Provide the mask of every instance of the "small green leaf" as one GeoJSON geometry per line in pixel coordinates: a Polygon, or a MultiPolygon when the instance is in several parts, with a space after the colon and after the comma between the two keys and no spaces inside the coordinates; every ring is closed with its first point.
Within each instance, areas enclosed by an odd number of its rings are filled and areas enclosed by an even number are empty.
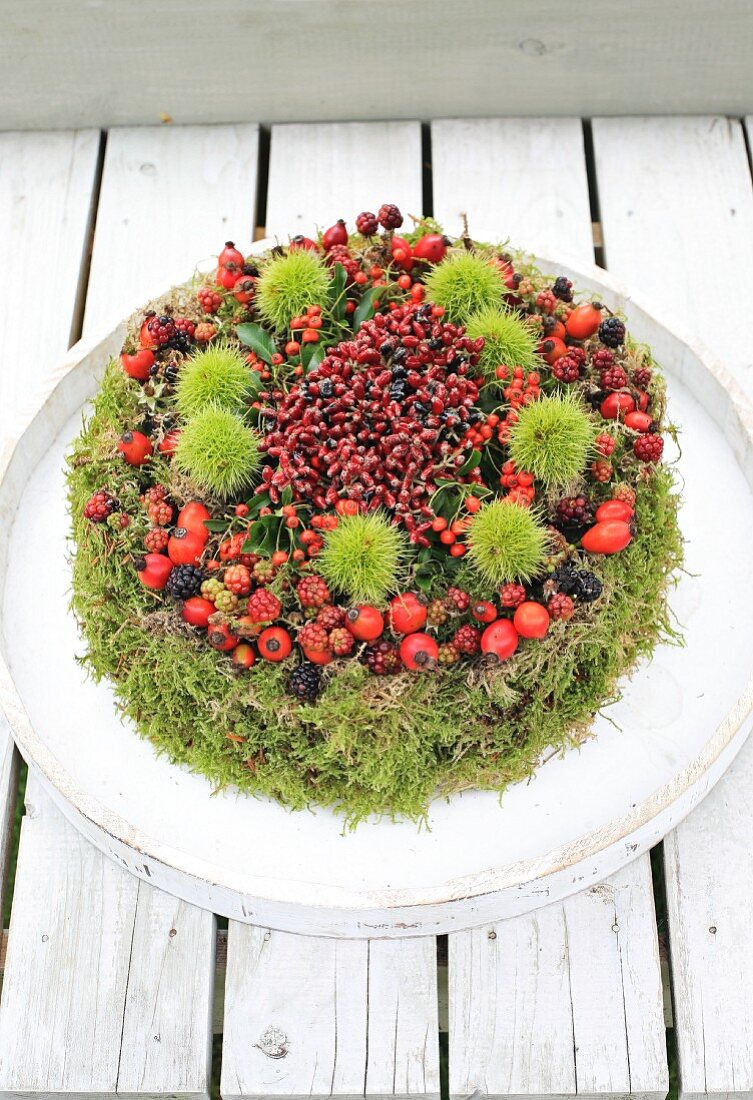
{"type": "Polygon", "coordinates": [[[414,575],[414,582],[419,589],[424,592],[428,592],[431,588],[432,582],[432,577],[430,573],[420,573],[416,572],[414,575]]]}
{"type": "Polygon", "coordinates": [[[463,476],[467,474],[477,467],[480,463],[482,458],[482,452],[475,450],[473,450],[464,465],[456,472],[458,476],[463,476]]]}
{"type": "Polygon", "coordinates": [[[264,362],[271,364],[272,357],[276,352],[276,346],[270,334],[258,324],[248,322],[237,326],[236,331],[239,340],[254,351],[264,362]]]}
{"type": "Polygon", "coordinates": [[[280,502],[283,507],[285,507],[291,504],[293,499],[293,491],[291,486],[286,486],[282,493],[280,502]]]}
{"type": "Polygon", "coordinates": [[[356,331],[363,322],[371,318],[375,312],[377,307],[386,297],[390,295],[392,288],[389,286],[373,287],[364,293],[353,315],[353,327],[356,331]]]}
{"type": "Polygon", "coordinates": [[[345,314],[345,294],[347,283],[347,273],[342,264],[338,262],[334,266],[334,275],[330,292],[331,310],[333,318],[338,321],[342,320],[345,314]]]}
{"type": "Polygon", "coordinates": [[[208,531],[215,533],[221,533],[227,530],[229,526],[229,521],[225,520],[205,520],[204,525],[208,531]]]}
{"type": "Polygon", "coordinates": [[[301,363],[304,369],[307,374],[314,370],[321,362],[324,357],[324,346],[320,343],[314,344],[305,344],[302,349],[301,354],[301,363]]]}

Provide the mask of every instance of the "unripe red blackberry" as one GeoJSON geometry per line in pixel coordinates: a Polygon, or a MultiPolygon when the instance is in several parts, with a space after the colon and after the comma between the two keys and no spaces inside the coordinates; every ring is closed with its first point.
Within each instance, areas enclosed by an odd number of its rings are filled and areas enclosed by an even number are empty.
{"type": "Polygon", "coordinates": [[[639,389],[644,390],[649,386],[652,378],[652,371],[646,367],[641,367],[634,370],[632,375],[632,379],[634,383],[639,389]]]}
{"type": "Polygon", "coordinates": [[[87,502],[84,509],[84,517],[94,523],[103,523],[117,509],[117,504],[114,498],[105,489],[95,492],[87,502]]]}
{"type": "Polygon", "coordinates": [[[523,585],[516,583],[507,583],[499,588],[500,601],[503,608],[515,609],[527,599],[526,589],[523,585]]]}
{"type": "Polygon", "coordinates": [[[626,485],[620,485],[616,487],[612,493],[612,499],[618,500],[629,505],[629,507],[633,508],[636,501],[636,494],[633,489],[626,485]]]}
{"type": "Polygon", "coordinates": [[[468,623],[458,628],[452,640],[452,645],[461,653],[469,655],[473,655],[479,652],[480,648],[481,631],[468,623]]]}
{"type": "Polygon", "coordinates": [[[596,460],[591,464],[590,471],[592,476],[597,482],[604,483],[608,482],[611,478],[613,473],[613,469],[610,463],[603,460],[596,460]]]}
{"type": "Polygon", "coordinates": [[[615,365],[602,371],[600,375],[600,385],[603,390],[619,390],[625,387],[628,381],[628,376],[624,369],[619,365],[615,365]]]}
{"type": "Polygon", "coordinates": [[[583,496],[572,498],[564,498],[560,500],[557,506],[557,514],[559,519],[566,523],[571,523],[584,524],[590,522],[593,512],[590,504],[583,496]]]}
{"type": "Polygon", "coordinates": [[[175,336],[176,330],[176,326],[172,318],[166,315],[159,316],[155,315],[147,323],[147,329],[151,338],[158,347],[164,346],[175,336]]]}
{"type": "Polygon", "coordinates": [[[471,601],[470,595],[458,587],[452,586],[447,590],[446,601],[449,610],[463,613],[469,609],[471,601]]]}
{"type": "Polygon", "coordinates": [[[174,509],[164,498],[156,501],[151,502],[148,507],[148,514],[151,521],[155,526],[166,526],[172,522],[174,509]]]}
{"type": "Polygon", "coordinates": [[[633,449],[634,453],[639,460],[646,463],[654,463],[659,461],[662,457],[664,446],[664,442],[661,436],[653,433],[648,433],[636,439],[633,444],[633,449]]]}
{"type": "Polygon", "coordinates": [[[333,245],[327,252],[327,262],[331,267],[336,263],[340,263],[346,272],[349,281],[353,282],[360,269],[359,263],[352,255],[349,249],[346,245],[333,245]]]}
{"type": "Polygon", "coordinates": [[[574,612],[574,602],[568,595],[559,592],[552,595],[547,602],[547,609],[552,619],[569,620],[572,616],[574,612]]]}
{"type": "Polygon", "coordinates": [[[298,643],[305,649],[314,652],[321,652],[326,651],[329,647],[329,638],[327,632],[318,624],[314,620],[305,624],[299,631],[297,637],[298,643]]]}
{"type": "Polygon", "coordinates": [[[594,352],[591,360],[591,364],[594,370],[601,372],[610,368],[615,364],[614,356],[612,352],[605,348],[600,348],[594,352]]]}
{"type": "Polygon", "coordinates": [[[154,527],[149,530],[144,539],[144,545],[146,550],[153,553],[161,553],[166,549],[169,539],[169,535],[168,531],[160,527],[154,527]]]}
{"type": "Polygon", "coordinates": [[[355,646],[356,640],[353,635],[347,628],[340,626],[331,630],[328,636],[328,646],[336,656],[344,656],[350,653],[355,646]]]}
{"type": "Polygon", "coordinates": [[[261,587],[251,594],[247,602],[247,615],[254,623],[270,623],[279,617],[282,607],[280,600],[266,588],[261,587]]]}
{"type": "Polygon", "coordinates": [[[609,457],[614,452],[616,444],[615,437],[607,433],[600,433],[595,440],[595,446],[598,453],[605,457],[609,457]]]}
{"type": "Polygon", "coordinates": [[[197,299],[203,311],[210,314],[217,312],[222,302],[222,297],[214,288],[207,286],[202,286],[197,293],[197,299]]]}
{"type": "Polygon", "coordinates": [[[366,648],[363,658],[368,668],[376,675],[390,675],[400,671],[402,664],[397,648],[390,642],[382,640],[366,648]]]}
{"type": "Polygon", "coordinates": [[[393,204],[382,204],[379,209],[377,216],[379,222],[386,230],[392,230],[400,228],[403,223],[403,217],[398,207],[393,204]]]}
{"type": "Polygon", "coordinates": [[[330,592],[325,580],[320,576],[313,573],[302,578],[295,587],[301,605],[305,608],[319,608],[326,604],[330,598],[330,592]]]}
{"type": "Polygon", "coordinates": [[[224,576],[224,582],[227,588],[237,596],[244,596],[248,595],[251,589],[251,574],[249,569],[246,565],[240,564],[235,564],[228,567],[224,576]]]}
{"type": "Polygon", "coordinates": [[[343,609],[330,604],[326,604],[320,608],[316,618],[316,622],[329,632],[343,625],[345,621],[345,613],[343,609]]]}
{"type": "Polygon", "coordinates": [[[355,224],[357,229],[363,236],[370,237],[377,233],[379,223],[376,215],[370,212],[362,212],[357,216],[355,224]]]}
{"type": "Polygon", "coordinates": [[[576,358],[569,354],[563,356],[554,362],[551,369],[553,376],[561,382],[568,384],[572,383],[578,380],[580,373],[580,367],[576,358]]]}

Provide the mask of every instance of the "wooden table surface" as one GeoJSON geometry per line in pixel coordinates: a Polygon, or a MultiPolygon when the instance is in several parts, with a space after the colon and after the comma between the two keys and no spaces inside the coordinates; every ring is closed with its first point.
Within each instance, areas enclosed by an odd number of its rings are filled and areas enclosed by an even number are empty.
{"type": "MultiPolygon", "coordinates": [[[[671,1016],[684,1096],[753,1094],[753,953],[749,948],[753,891],[753,749],[749,745],[705,802],[656,850],[597,887],[521,918],[439,938],[363,942],[318,940],[235,924],[219,931],[213,915],[163,895],[104,858],[66,824],[33,780],[27,789],[0,1005],[0,1096],[207,1096],[218,1073],[223,1097],[434,1097],[440,1095],[440,1045],[448,1050],[446,1088],[451,1096],[570,1097],[578,1095],[664,1097],[668,1088],[666,1019],[671,1016]]],[[[594,119],[511,119],[272,126],[270,134],[255,124],[0,134],[0,406],[11,433],[33,409],[42,378],[82,332],[103,328],[181,278],[229,237],[245,244],[265,232],[285,236],[390,200],[414,214],[432,213],[455,233],[465,212],[475,237],[496,236],[503,225],[514,244],[585,263],[595,258],[655,302],[657,317],[673,319],[709,344],[753,397],[753,344],[746,331],[753,266],[753,193],[744,122],[715,117],[594,119]]],[[[8,847],[18,764],[7,728],[0,729],[0,848],[8,847]]]]}

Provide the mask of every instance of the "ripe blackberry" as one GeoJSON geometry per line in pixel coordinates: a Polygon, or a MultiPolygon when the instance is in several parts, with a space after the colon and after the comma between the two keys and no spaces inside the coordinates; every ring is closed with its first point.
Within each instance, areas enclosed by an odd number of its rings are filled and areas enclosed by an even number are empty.
{"type": "Polygon", "coordinates": [[[446,643],[439,646],[437,660],[439,665],[447,667],[453,665],[459,660],[460,654],[457,648],[451,643],[446,643]]]}
{"type": "Polygon", "coordinates": [[[176,326],[172,318],[166,315],[159,316],[155,315],[147,323],[147,329],[155,344],[159,347],[165,346],[170,343],[176,333],[176,326]]]}
{"type": "MultiPolygon", "coordinates": [[[[193,338],[185,331],[181,330],[177,330],[167,343],[168,347],[185,355],[187,355],[191,352],[194,342],[193,338]]],[[[174,381],[177,376],[177,369],[173,366],[165,371],[166,380],[170,381],[174,381]],[[168,377],[168,370],[174,377],[168,377]]]]}
{"type": "Polygon", "coordinates": [[[557,299],[566,302],[571,302],[573,298],[572,287],[572,282],[564,276],[561,276],[556,278],[552,286],[552,292],[557,299]]]}
{"type": "Polygon", "coordinates": [[[470,595],[463,590],[452,585],[447,592],[446,599],[446,603],[449,610],[462,613],[469,609],[471,601],[470,595]]]}
{"type": "Polygon", "coordinates": [[[602,371],[600,375],[600,385],[603,390],[619,390],[625,387],[628,381],[628,376],[624,369],[618,364],[602,371]]]}
{"type": "Polygon", "coordinates": [[[402,662],[397,649],[392,643],[382,640],[366,648],[363,659],[370,670],[376,675],[389,675],[397,673],[402,668],[402,662]]]}
{"type": "Polygon", "coordinates": [[[427,613],[427,621],[431,626],[438,627],[442,626],[447,621],[448,615],[448,611],[443,599],[433,599],[428,604],[426,609],[427,613]]]}
{"type": "Polygon", "coordinates": [[[343,609],[326,603],[319,611],[316,617],[316,622],[329,632],[343,625],[345,621],[345,613],[343,609]]]}
{"type": "Polygon", "coordinates": [[[565,384],[569,384],[578,380],[580,372],[580,367],[576,358],[569,354],[561,357],[553,364],[551,369],[554,377],[565,384]]]}
{"type": "Polygon", "coordinates": [[[598,599],[602,592],[603,588],[602,583],[596,575],[586,570],[578,571],[577,578],[577,584],[573,595],[583,602],[589,603],[598,599]]]}
{"type": "Polygon", "coordinates": [[[506,583],[499,590],[500,600],[503,608],[515,609],[526,600],[527,596],[525,588],[523,585],[516,583],[506,583]]]}
{"type": "Polygon", "coordinates": [[[313,573],[302,578],[295,587],[301,605],[305,608],[319,608],[326,604],[330,598],[330,592],[325,580],[320,576],[313,573]]]}
{"type": "Polygon", "coordinates": [[[379,209],[377,216],[378,221],[386,230],[392,230],[400,228],[403,223],[403,217],[398,207],[393,204],[382,204],[379,209]]]}
{"type": "Polygon", "coordinates": [[[376,215],[370,212],[362,212],[356,218],[355,224],[359,233],[366,237],[371,237],[377,233],[379,223],[376,215]]]}
{"type": "Polygon", "coordinates": [[[299,631],[297,638],[300,645],[304,648],[314,652],[321,652],[326,651],[329,647],[329,637],[327,632],[318,624],[314,621],[306,623],[299,631]]]}
{"type": "Polygon", "coordinates": [[[659,461],[663,455],[664,441],[660,435],[652,433],[648,433],[641,436],[634,441],[633,448],[634,453],[639,460],[646,463],[654,463],[659,461]]]}
{"type": "Polygon", "coordinates": [[[644,390],[649,386],[652,378],[652,371],[646,367],[640,367],[633,371],[632,378],[633,382],[639,389],[644,390]]]}
{"type": "Polygon", "coordinates": [[[560,500],[557,506],[557,515],[560,520],[565,523],[574,523],[578,525],[583,525],[590,522],[593,514],[591,505],[583,496],[572,498],[564,498],[560,500]]]}
{"type": "Polygon", "coordinates": [[[328,638],[329,648],[338,656],[345,656],[351,652],[355,646],[356,640],[353,634],[346,627],[340,626],[330,631],[328,638]]]}
{"type": "Polygon", "coordinates": [[[163,552],[166,548],[169,540],[169,535],[168,531],[160,527],[154,527],[149,530],[146,535],[144,541],[145,548],[148,552],[159,553],[163,552]]]}
{"type": "Polygon", "coordinates": [[[294,669],[290,676],[289,683],[289,691],[299,702],[314,702],[320,693],[321,683],[321,677],[319,668],[311,662],[303,662],[294,669]]]}
{"type": "Polygon", "coordinates": [[[108,518],[117,508],[117,504],[115,500],[106,490],[102,489],[93,494],[84,507],[84,517],[94,523],[104,523],[108,518]]]}
{"type": "Polygon", "coordinates": [[[616,348],[624,342],[626,331],[624,323],[617,317],[612,316],[603,320],[599,326],[598,335],[602,343],[611,348],[616,348]]]}
{"type": "Polygon", "coordinates": [[[461,653],[469,655],[473,655],[479,652],[481,633],[476,627],[469,624],[466,624],[458,628],[452,640],[452,645],[461,653]]]}
{"type": "Polygon", "coordinates": [[[261,587],[249,596],[247,603],[247,615],[254,623],[268,623],[279,617],[282,607],[280,600],[271,592],[265,588],[261,587]]]}
{"type": "Polygon", "coordinates": [[[572,616],[574,612],[574,603],[570,596],[559,592],[552,595],[547,602],[547,609],[552,619],[569,620],[572,616]]]}
{"type": "Polygon", "coordinates": [[[178,565],[173,568],[167,580],[166,590],[175,600],[186,600],[200,594],[205,575],[201,568],[191,565],[178,565]]]}
{"type": "Polygon", "coordinates": [[[248,595],[251,589],[251,574],[249,568],[242,564],[235,564],[228,567],[224,576],[224,582],[227,588],[237,596],[244,596],[248,595]]]}
{"type": "Polygon", "coordinates": [[[552,574],[552,578],[559,592],[568,595],[572,595],[576,593],[579,586],[579,581],[580,575],[573,561],[569,559],[556,566],[552,574]]]}

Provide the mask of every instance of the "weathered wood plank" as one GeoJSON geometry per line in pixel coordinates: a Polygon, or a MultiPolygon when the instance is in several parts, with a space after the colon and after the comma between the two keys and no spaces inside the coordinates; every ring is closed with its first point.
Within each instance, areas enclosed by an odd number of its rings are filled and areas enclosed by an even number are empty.
{"type": "Polygon", "coordinates": [[[421,151],[420,125],[416,122],[386,122],[381,123],[335,123],[327,125],[279,125],[272,128],[266,232],[284,241],[299,232],[309,236],[317,226],[324,229],[340,216],[350,222],[349,229],[354,230],[353,220],[362,209],[376,211],[382,202],[395,202],[410,224],[407,214],[423,215],[420,165],[421,151]]]}
{"type": "MultiPolygon", "coordinates": [[[[645,856],[601,887],[525,917],[450,938],[450,1095],[463,1097],[478,1087],[492,1095],[567,1096],[577,1093],[664,1095],[667,1073],[661,1005],[661,985],[649,858],[645,856]]],[[[434,208],[437,217],[457,232],[460,211],[468,214],[472,234],[494,240],[509,234],[514,244],[586,262],[593,262],[590,208],[581,123],[576,119],[503,120],[435,123],[432,129],[434,208]]]]}
{"type": "MultiPolygon", "coordinates": [[[[719,118],[595,120],[594,133],[598,184],[609,268],[645,289],[715,350],[749,393],[753,394],[753,360],[738,327],[730,318],[741,287],[753,279],[753,192],[740,123],[719,118]]],[[[747,745],[709,796],[664,842],[675,1024],[680,1074],[680,1095],[691,1099],[709,1095],[748,1096],[753,1092],[753,959],[750,952],[750,911],[753,904],[753,856],[749,844],[753,823],[749,793],[753,769],[753,745],[747,745]]]]}
{"type": "Polygon", "coordinates": [[[462,228],[462,214],[468,215],[470,236],[494,243],[509,236],[511,245],[547,256],[557,254],[576,261],[593,262],[593,250],[582,126],[580,118],[440,120],[432,123],[433,212],[449,234],[458,235],[462,228]]]}
{"type": "Polygon", "coordinates": [[[189,277],[198,263],[216,256],[226,238],[235,238],[246,247],[253,237],[258,159],[258,126],[250,124],[237,126],[144,128],[113,130],[108,134],[86,305],[84,331],[88,334],[106,331],[135,308],[189,277]]]}
{"type": "Polygon", "coordinates": [[[658,315],[665,311],[717,352],[723,362],[749,394],[753,395],[753,353],[730,316],[753,267],[753,193],[742,127],[739,121],[719,117],[594,119],[593,134],[600,209],[608,268],[641,291],[643,299],[655,302],[658,315]]]}
{"type": "Polygon", "coordinates": [[[659,965],[648,860],[637,860],[603,884],[531,914],[450,937],[450,1096],[464,1098],[478,1089],[490,1097],[639,1096],[663,1100],[667,1087],[659,965]]]}
{"type": "Polygon", "coordinates": [[[3,335],[0,357],[0,406],[3,410],[3,433],[13,434],[18,417],[22,420],[36,407],[35,395],[38,383],[70,346],[87,245],[99,151],[99,132],[92,130],[54,133],[0,133],[0,331],[3,335]],[[29,301],[39,302],[32,319],[29,315],[29,301]]]}
{"type": "Polygon", "coordinates": [[[319,939],[297,936],[231,922],[229,930],[221,1093],[225,1100],[239,1100],[244,1097],[407,1097],[439,1095],[435,942],[433,937],[395,942],[319,939]]]}
{"type": "Polygon", "coordinates": [[[144,0],[113,6],[56,5],[46,0],[29,0],[7,10],[0,59],[0,127],[41,127],[80,125],[154,124],[167,115],[179,122],[221,122],[259,118],[283,121],[364,118],[474,116],[495,113],[537,115],[717,111],[736,115],[752,109],[749,73],[750,10],[747,0],[726,0],[723,19],[710,0],[656,4],[649,0],[635,0],[619,9],[619,18],[606,20],[599,0],[585,0],[564,19],[557,1],[491,0],[419,0],[386,6],[376,0],[285,0],[216,0],[212,5],[166,0],[155,9],[144,0]],[[180,28],[181,38],[172,51],[161,47],[166,29],[180,28]]]}

